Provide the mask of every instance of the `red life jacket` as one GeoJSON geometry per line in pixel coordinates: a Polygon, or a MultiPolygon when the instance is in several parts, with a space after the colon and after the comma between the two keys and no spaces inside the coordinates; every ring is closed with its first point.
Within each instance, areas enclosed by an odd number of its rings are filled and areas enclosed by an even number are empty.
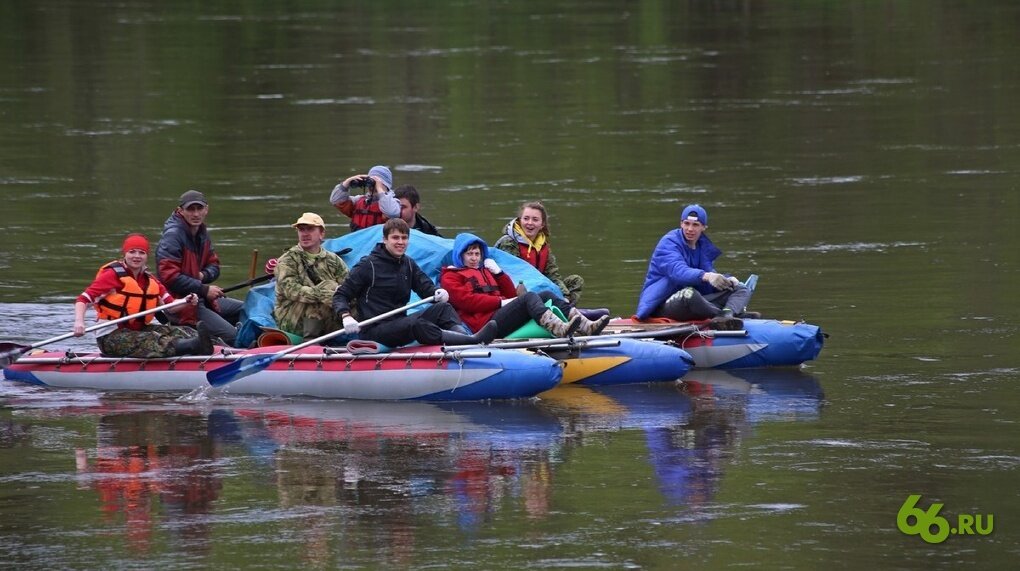
{"type": "MultiPolygon", "coordinates": [[[[104,264],[97,273],[97,278],[107,267],[114,271],[121,282],[121,287],[116,291],[101,298],[96,305],[96,309],[99,319],[112,320],[157,307],[159,300],[159,284],[155,277],[149,272],[144,272],[148,279],[147,287],[143,290],[129,270],[119,260],[104,264]]],[[[149,314],[130,320],[123,325],[131,329],[137,330],[152,321],[154,314],[149,314]]]]}
{"type": "Polygon", "coordinates": [[[362,229],[371,226],[385,222],[387,218],[381,211],[378,200],[368,203],[366,197],[362,195],[353,200],[353,211],[351,217],[351,222],[352,228],[362,229]]]}
{"type": "Polygon", "coordinates": [[[520,258],[525,260],[539,271],[544,274],[548,260],[549,254],[549,246],[546,242],[540,250],[530,246],[525,243],[518,242],[519,252],[520,258]]]}
{"type": "Polygon", "coordinates": [[[515,294],[513,282],[505,273],[495,276],[485,268],[447,267],[442,270],[440,285],[450,293],[450,302],[462,320],[472,331],[476,331],[490,319],[493,313],[500,308],[500,302],[504,296],[511,297],[515,294]]]}

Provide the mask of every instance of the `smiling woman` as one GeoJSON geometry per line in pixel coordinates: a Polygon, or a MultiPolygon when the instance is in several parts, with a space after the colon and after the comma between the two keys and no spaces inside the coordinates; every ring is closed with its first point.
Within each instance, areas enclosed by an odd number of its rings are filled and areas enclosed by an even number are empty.
{"type": "MultiPolygon", "coordinates": [[[[82,336],[86,333],[85,318],[87,306],[94,306],[99,320],[116,321],[132,315],[139,315],[136,319],[118,322],[116,328],[96,329],[96,340],[103,356],[145,358],[171,357],[181,355],[212,354],[213,348],[208,331],[202,322],[197,323],[198,334],[190,328],[151,323],[155,314],[149,312],[160,306],[174,301],[165,286],[144,267],[149,253],[149,241],[142,234],[129,234],[122,244],[123,258],[103,265],[92,283],[79,295],[75,303],[74,336],[82,336]]],[[[186,297],[188,303],[193,306],[199,302],[195,293],[186,297]]],[[[179,311],[183,306],[174,308],[179,311]]]]}
{"type": "Polygon", "coordinates": [[[509,221],[504,229],[503,234],[495,243],[494,247],[517,256],[527,261],[558,286],[567,302],[577,305],[585,282],[578,274],[561,277],[556,258],[551,251],[549,240],[551,234],[548,214],[545,206],[539,201],[531,201],[523,204],[520,208],[517,217],[509,221]]]}

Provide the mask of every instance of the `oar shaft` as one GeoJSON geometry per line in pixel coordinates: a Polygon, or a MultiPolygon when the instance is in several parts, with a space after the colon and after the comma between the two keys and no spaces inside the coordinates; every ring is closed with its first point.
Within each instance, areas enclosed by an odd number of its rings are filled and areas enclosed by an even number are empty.
{"type": "Polygon", "coordinates": [[[273,274],[266,274],[261,276],[260,276],[223,288],[223,292],[226,293],[265,282],[269,281],[275,277],[273,274]]]}
{"type": "MultiPolygon", "coordinates": [[[[101,329],[160,311],[172,308],[187,303],[187,299],[178,299],[173,302],[113,320],[105,321],[89,327],[85,329],[86,333],[101,329]]],[[[74,332],[69,332],[52,338],[36,342],[27,347],[31,349],[70,338],[74,336],[74,332]]]]}
{"type": "MultiPolygon", "coordinates": [[[[423,304],[433,302],[435,298],[429,297],[379,315],[359,322],[359,326],[362,328],[398,314],[404,313],[408,310],[423,304]]],[[[313,345],[319,344],[343,333],[344,329],[342,328],[319,337],[291,347],[276,354],[281,356],[313,345]]]]}
{"type": "MultiPolygon", "coordinates": [[[[213,386],[221,386],[249,375],[255,374],[265,369],[277,360],[289,354],[310,346],[322,343],[343,333],[342,328],[316,338],[275,353],[248,356],[233,362],[225,366],[213,369],[206,374],[207,382],[213,386]]],[[[359,323],[362,327],[402,313],[417,306],[434,301],[433,296],[384,313],[359,323]]]]}

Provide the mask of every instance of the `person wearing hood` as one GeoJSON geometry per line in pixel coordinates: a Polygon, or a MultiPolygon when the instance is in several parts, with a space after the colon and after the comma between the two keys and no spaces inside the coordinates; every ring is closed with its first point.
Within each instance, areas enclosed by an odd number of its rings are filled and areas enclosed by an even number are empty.
{"type": "MultiPolygon", "coordinates": [[[[114,320],[148,310],[175,301],[164,285],[146,267],[150,247],[147,238],[140,234],[128,234],[121,245],[122,258],[103,265],[92,282],[76,299],[74,306],[75,315],[71,334],[77,337],[85,334],[85,313],[89,305],[95,306],[98,320],[114,320]]],[[[193,354],[212,355],[214,347],[208,331],[202,322],[197,322],[198,336],[191,328],[156,324],[152,323],[154,315],[150,314],[98,329],[96,333],[96,342],[102,354],[109,357],[162,358],[193,354]]],[[[185,297],[193,308],[198,302],[198,296],[192,292],[185,297]]],[[[181,306],[168,311],[179,311],[188,306],[181,306]]]]}
{"type": "Polygon", "coordinates": [[[210,209],[205,195],[197,190],[189,190],[181,195],[178,206],[165,222],[156,255],[158,277],[166,286],[170,293],[179,298],[193,293],[199,295],[198,307],[187,307],[178,314],[169,316],[172,324],[193,325],[200,320],[205,323],[212,335],[220,338],[225,344],[233,346],[235,340],[243,302],[227,297],[222,288],[213,284],[220,276],[220,262],[212,244],[205,221],[210,209]]]}
{"type": "Polygon", "coordinates": [[[333,310],[348,335],[358,334],[361,339],[371,340],[390,347],[397,347],[416,341],[424,345],[471,345],[491,342],[495,338],[496,322],[487,323],[474,334],[462,324],[455,310],[449,303],[449,293],[443,289],[437,289],[434,283],[406,253],[410,230],[406,222],[398,217],[384,222],[382,229],[383,240],[356,264],[333,296],[332,303],[333,310]],[[359,322],[407,305],[412,291],[423,299],[435,296],[435,302],[426,310],[408,315],[406,312],[369,325],[362,329],[359,322]]]}
{"type": "Polygon", "coordinates": [[[579,301],[585,280],[578,275],[570,275],[562,277],[555,257],[552,253],[549,244],[550,228],[546,209],[540,201],[525,202],[520,208],[518,216],[508,222],[504,229],[504,233],[493,246],[527,261],[557,286],[563,293],[564,298],[574,306],[579,301]]]}
{"type": "Polygon", "coordinates": [[[330,195],[330,203],[340,212],[351,219],[350,225],[352,232],[374,225],[383,223],[388,219],[400,217],[401,207],[392,190],[392,173],[388,167],[376,164],[365,174],[352,175],[335,186],[330,195]],[[351,198],[351,188],[362,188],[364,194],[351,198]]]}
{"type": "Polygon", "coordinates": [[[481,238],[469,233],[460,233],[455,238],[452,253],[453,264],[442,269],[440,285],[450,293],[450,302],[457,311],[461,319],[469,328],[476,329],[491,321],[497,322],[496,338],[504,338],[518,329],[532,319],[555,337],[569,337],[576,331],[584,335],[598,335],[609,322],[609,316],[604,316],[595,321],[590,321],[568,303],[548,292],[526,292],[518,297],[513,281],[489,255],[489,248],[481,238]],[[570,320],[565,322],[544,304],[549,300],[570,320]]]}
{"type": "Polygon", "coordinates": [[[760,317],[758,313],[745,311],[753,292],[736,278],[716,272],[714,262],[722,253],[704,232],[708,229],[707,211],[699,204],[690,204],[683,209],[679,228],[670,231],[662,237],[651,255],[645,280],[639,298],[636,317],[643,320],[652,317],[664,317],[680,321],[710,319],[715,329],[739,329],[743,328],[742,317],[760,317]]]}

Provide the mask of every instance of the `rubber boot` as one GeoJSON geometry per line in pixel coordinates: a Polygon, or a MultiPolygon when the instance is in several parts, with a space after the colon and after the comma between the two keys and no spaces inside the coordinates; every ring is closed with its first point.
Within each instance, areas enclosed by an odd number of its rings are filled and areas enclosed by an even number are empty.
{"type": "Polygon", "coordinates": [[[203,322],[199,321],[196,326],[198,332],[198,336],[185,339],[176,339],[173,344],[175,355],[179,356],[184,355],[212,355],[214,351],[214,347],[208,330],[206,326],[203,322]]]}
{"type": "Polygon", "coordinates": [[[444,345],[472,345],[487,344],[491,342],[495,337],[498,326],[495,321],[490,320],[479,331],[472,335],[468,335],[457,331],[447,330],[442,330],[442,341],[444,345]]]}
{"type": "Polygon", "coordinates": [[[198,354],[199,344],[199,340],[196,336],[191,338],[181,339],[177,339],[173,341],[173,345],[175,356],[194,355],[198,354]]]}
{"type": "Polygon", "coordinates": [[[572,315],[569,321],[565,322],[550,310],[546,310],[540,317],[538,324],[558,338],[570,337],[576,332],[581,325],[583,317],[579,315],[572,315]]]}
{"type": "Polygon", "coordinates": [[[579,318],[580,324],[577,331],[582,335],[589,336],[598,335],[603,331],[610,321],[608,314],[608,310],[606,310],[606,314],[594,320],[589,319],[584,313],[584,311],[577,308],[572,308],[568,317],[575,318],[579,318]]]}

